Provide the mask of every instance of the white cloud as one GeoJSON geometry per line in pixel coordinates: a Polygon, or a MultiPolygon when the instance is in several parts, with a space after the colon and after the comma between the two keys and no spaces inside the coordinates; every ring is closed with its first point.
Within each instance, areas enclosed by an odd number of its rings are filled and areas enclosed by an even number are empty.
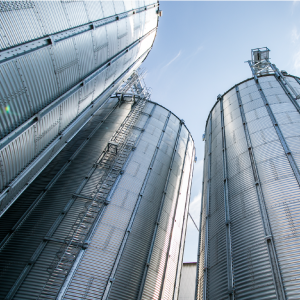
{"type": "Polygon", "coordinates": [[[164,68],[166,68],[170,65],[176,60],[178,59],[181,54],[181,49],[176,56],[163,67],[164,68]]]}

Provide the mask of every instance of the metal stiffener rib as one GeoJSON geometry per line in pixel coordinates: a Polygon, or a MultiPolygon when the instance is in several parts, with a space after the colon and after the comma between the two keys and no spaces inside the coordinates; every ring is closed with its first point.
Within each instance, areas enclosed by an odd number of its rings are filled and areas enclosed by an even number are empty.
{"type": "MultiPolygon", "coordinates": [[[[251,164],[252,169],[255,183],[256,191],[258,199],[262,220],[267,247],[272,273],[274,284],[277,296],[279,300],[285,300],[286,297],[283,285],[281,272],[279,266],[276,250],[273,238],[269,219],[266,206],[259,176],[252,146],[250,135],[247,124],[239,90],[238,86],[236,86],[236,92],[237,96],[242,120],[251,164]]],[[[275,118],[260,87],[258,81],[256,81],[257,86],[260,92],[263,99],[266,104],[269,115],[273,123],[274,127],[279,129],[275,124],[275,118]]]]}

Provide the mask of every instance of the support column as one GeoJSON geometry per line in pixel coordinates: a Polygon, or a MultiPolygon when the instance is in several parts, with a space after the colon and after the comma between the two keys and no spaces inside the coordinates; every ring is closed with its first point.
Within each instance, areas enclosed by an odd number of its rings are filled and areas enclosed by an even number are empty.
{"type": "Polygon", "coordinates": [[[219,95],[218,99],[220,103],[221,120],[222,136],[222,144],[223,148],[222,150],[223,168],[224,190],[225,223],[226,229],[226,241],[227,263],[227,268],[228,290],[228,300],[234,299],[234,292],[233,281],[234,283],[233,270],[232,248],[231,231],[230,227],[231,225],[230,214],[228,198],[228,184],[227,163],[227,159],[226,138],[225,131],[224,116],[223,101],[223,97],[219,95]]]}

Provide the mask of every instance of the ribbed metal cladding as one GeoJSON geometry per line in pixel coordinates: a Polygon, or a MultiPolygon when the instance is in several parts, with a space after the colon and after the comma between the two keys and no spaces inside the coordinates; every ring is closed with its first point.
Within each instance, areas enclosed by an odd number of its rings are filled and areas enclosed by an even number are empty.
{"type": "Polygon", "coordinates": [[[103,108],[81,129],[72,143],[68,144],[6,212],[0,220],[1,236],[0,252],[1,280],[0,299],[162,299],[173,299],[177,294],[176,278],[180,276],[195,151],[193,140],[183,121],[166,109],[150,101],[140,100],[133,106],[129,103],[124,103],[119,108],[118,98],[110,98],[103,108]]]}
{"type": "Polygon", "coordinates": [[[103,299],[161,299],[159,291],[168,286],[168,292],[163,299],[172,299],[175,292],[175,275],[180,262],[183,254],[183,247],[179,244],[184,239],[194,158],[194,143],[184,124],[175,116],[163,107],[149,103],[145,108],[145,114],[136,126],[144,129],[130,157],[119,182],[111,196],[111,200],[91,240],[91,244],[80,259],[69,281],[61,291],[59,299],[71,299],[84,297],[93,299],[99,297],[103,299]],[[163,271],[167,264],[166,257],[172,260],[174,270],[173,277],[163,281],[163,271]]]}
{"type": "MultiPolygon", "coordinates": [[[[86,174],[97,159],[111,136],[129,112],[131,105],[124,106],[109,114],[118,100],[114,98],[110,104],[87,124],[79,133],[77,138],[55,159],[6,213],[0,220],[4,225],[6,238],[1,245],[1,287],[1,298],[5,298],[19,278],[20,284],[24,282],[16,292],[19,298],[30,299],[38,297],[50,274],[51,264],[59,251],[65,238],[67,238],[71,227],[75,222],[79,212],[73,212],[73,219],[60,228],[58,240],[48,241],[44,239],[49,233],[57,220],[60,216],[80,185],[86,174]],[[34,263],[33,259],[34,253],[42,246],[46,246],[44,251],[34,263]],[[22,277],[22,271],[31,271],[28,276],[22,277]],[[104,123],[100,121],[105,120],[106,114],[108,117],[104,123]],[[48,248],[53,248],[50,252],[48,248]],[[27,284],[27,280],[32,283],[27,284]],[[63,173],[59,174],[61,169],[63,173]],[[90,135],[91,139],[87,140],[90,135]]],[[[85,200],[81,199],[84,205],[85,200]]]]}
{"type": "Polygon", "coordinates": [[[0,80],[1,84],[0,95],[0,158],[1,164],[0,193],[0,215],[26,187],[35,174],[43,168],[64,144],[99,106],[111,95],[126,76],[130,76],[134,69],[138,68],[149,52],[155,39],[158,21],[157,9],[159,4],[155,1],[128,1],[100,2],[43,2],[39,1],[25,2],[1,2],[0,7],[3,35],[0,44],[0,80]]]}
{"type": "Polygon", "coordinates": [[[300,123],[299,104],[300,83],[299,78],[288,75],[280,79],[275,74],[259,76],[257,82],[252,78],[238,84],[223,95],[219,97],[208,118],[206,126],[203,189],[197,278],[196,299],[298,299],[300,293],[298,272],[300,265],[299,258],[300,252],[299,239],[300,221],[299,217],[300,177],[300,134],[299,127],[300,123]]]}

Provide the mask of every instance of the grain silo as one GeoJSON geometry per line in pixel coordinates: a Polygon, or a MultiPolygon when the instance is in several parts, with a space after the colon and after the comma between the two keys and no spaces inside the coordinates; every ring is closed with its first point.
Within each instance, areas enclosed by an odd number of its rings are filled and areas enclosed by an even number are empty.
{"type": "Polygon", "coordinates": [[[135,72],[93,115],[77,134],[40,174],[36,178],[0,218],[1,238],[0,252],[1,270],[0,276],[1,282],[0,295],[2,299],[170,299],[177,297],[187,222],[190,192],[195,152],[193,140],[183,121],[165,108],[151,101],[139,73],[135,72]]]}
{"type": "Polygon", "coordinates": [[[269,61],[269,48],[252,49],[252,59],[248,62],[252,71],[253,77],[237,84],[218,98],[207,119],[205,134],[205,151],[201,222],[196,297],[198,299],[298,299],[300,292],[299,262],[300,250],[299,240],[300,220],[299,216],[300,202],[300,175],[299,171],[300,161],[300,81],[298,77],[290,75],[285,71],[280,71],[269,61]]]}
{"type": "Polygon", "coordinates": [[[158,1],[143,1],[0,1],[1,30],[0,47],[0,169],[0,217],[42,170],[64,147],[93,114],[140,65],[149,52],[155,39],[160,12],[158,1]]]}

